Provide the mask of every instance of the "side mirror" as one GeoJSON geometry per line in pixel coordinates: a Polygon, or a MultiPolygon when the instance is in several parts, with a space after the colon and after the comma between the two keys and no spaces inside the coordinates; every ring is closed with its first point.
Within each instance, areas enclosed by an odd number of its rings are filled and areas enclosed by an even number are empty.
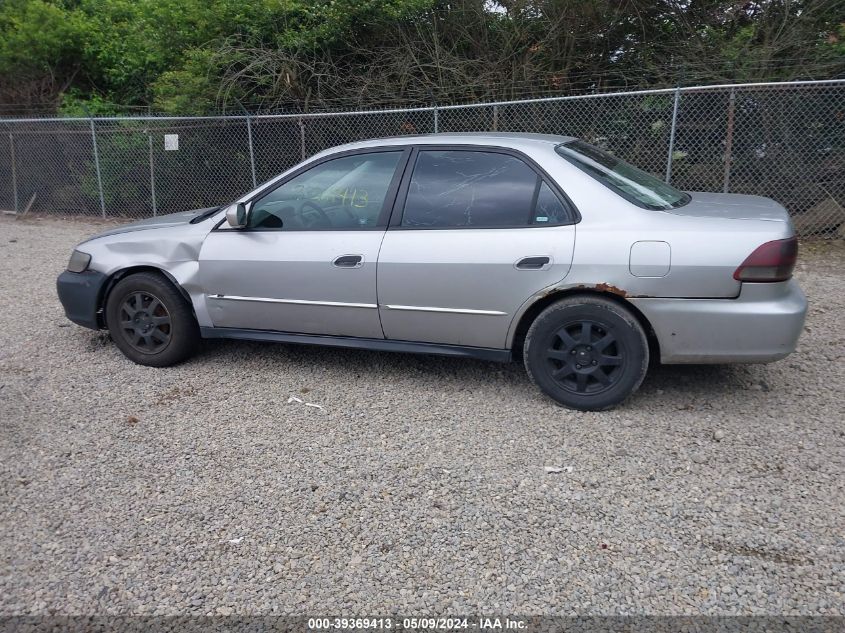
{"type": "Polygon", "coordinates": [[[244,203],[237,203],[237,204],[230,205],[226,211],[226,218],[229,225],[233,228],[242,228],[246,227],[248,219],[248,214],[246,206],[244,203]]]}

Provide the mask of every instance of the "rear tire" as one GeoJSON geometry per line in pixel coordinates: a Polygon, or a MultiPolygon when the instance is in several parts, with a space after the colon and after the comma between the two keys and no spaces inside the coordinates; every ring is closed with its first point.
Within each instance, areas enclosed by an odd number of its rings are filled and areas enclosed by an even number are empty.
{"type": "Polygon", "coordinates": [[[575,296],[562,299],[545,309],[533,322],[526,335],[523,352],[524,363],[529,377],[541,390],[563,406],[584,411],[593,411],[609,409],[623,401],[639,387],[645,377],[649,363],[649,346],[643,328],[631,312],[615,302],[601,297],[575,296]]]}
{"type": "Polygon", "coordinates": [[[106,306],[106,322],[112,339],[124,355],[135,363],[148,366],[162,367],[176,364],[189,357],[196,351],[199,341],[199,330],[189,304],[174,286],[162,276],[154,273],[143,272],[130,275],[118,282],[109,294],[106,306]]]}

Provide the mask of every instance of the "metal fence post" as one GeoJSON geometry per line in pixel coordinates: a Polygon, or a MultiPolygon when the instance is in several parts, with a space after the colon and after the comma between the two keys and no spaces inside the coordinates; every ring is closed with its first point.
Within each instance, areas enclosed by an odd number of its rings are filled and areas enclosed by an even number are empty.
{"type": "Polygon", "coordinates": [[[433,110],[433,115],[434,133],[439,133],[439,109],[435,103],[433,110]]]}
{"type": "Polygon", "coordinates": [[[498,122],[499,114],[498,105],[494,105],[493,108],[493,116],[492,131],[498,131],[498,122]]]}
{"type": "Polygon", "coordinates": [[[106,218],[106,212],[104,200],[104,195],[101,175],[97,139],[94,120],[89,110],[83,106],[84,111],[88,115],[92,137],[93,149],[99,196],[102,217],[106,218]]]}
{"type": "Polygon", "coordinates": [[[302,117],[298,117],[298,123],[300,131],[300,138],[301,160],[305,161],[306,157],[305,132],[305,125],[302,117]]]}
{"type": "Polygon", "coordinates": [[[735,89],[731,88],[729,99],[727,121],[726,142],[724,163],[723,186],[723,192],[727,193],[729,189],[731,172],[732,152],[735,118],[735,89]]]}
{"type": "Polygon", "coordinates": [[[155,188],[154,161],[152,135],[147,131],[148,138],[149,152],[150,179],[151,195],[151,200],[153,216],[157,216],[157,206],[155,188]]]}
{"type": "Polygon", "coordinates": [[[12,132],[9,132],[11,166],[12,187],[13,191],[14,209],[16,213],[19,211],[19,206],[17,182],[15,147],[14,138],[12,132]]]}
{"type": "Polygon", "coordinates": [[[675,91],[674,101],[671,125],[665,179],[665,181],[668,185],[671,181],[673,161],[673,157],[677,122],[677,118],[679,107],[681,91],[680,86],[678,86],[675,91]]]}
{"type": "Polygon", "coordinates": [[[257,188],[256,173],[253,143],[253,139],[251,123],[251,117],[246,113],[247,130],[248,134],[248,142],[252,180],[253,188],[257,188]]]}
{"type": "Polygon", "coordinates": [[[239,100],[235,98],[235,100],[246,118],[248,138],[248,145],[250,161],[252,183],[254,189],[257,186],[255,164],[253,144],[253,140],[250,114],[239,100]]]}

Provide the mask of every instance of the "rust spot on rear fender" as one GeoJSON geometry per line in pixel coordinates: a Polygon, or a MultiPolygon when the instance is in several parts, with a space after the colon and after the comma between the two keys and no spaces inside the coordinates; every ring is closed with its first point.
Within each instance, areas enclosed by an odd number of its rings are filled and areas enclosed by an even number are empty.
{"type": "Polygon", "coordinates": [[[626,291],[613,285],[606,283],[600,283],[595,286],[596,289],[603,292],[608,292],[624,298],[628,296],[626,291]]]}
{"type": "MultiPolygon", "coordinates": [[[[623,298],[650,298],[653,296],[641,294],[639,295],[630,294],[625,290],[611,284],[605,283],[600,283],[593,285],[581,284],[569,288],[569,290],[591,290],[610,293],[623,298]]],[[[544,298],[557,293],[561,291],[561,288],[554,287],[545,290],[540,293],[539,298],[544,298]]]]}

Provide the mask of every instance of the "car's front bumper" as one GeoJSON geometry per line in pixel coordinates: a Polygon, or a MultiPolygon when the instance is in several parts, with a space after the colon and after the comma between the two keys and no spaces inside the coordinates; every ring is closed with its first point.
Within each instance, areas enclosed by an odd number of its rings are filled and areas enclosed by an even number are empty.
{"type": "Polygon", "coordinates": [[[807,309],[807,301],[797,282],[791,280],[783,283],[743,283],[739,297],[732,299],[683,299],[639,298],[630,300],[644,315],[652,326],[659,341],[662,363],[744,363],[770,362],[783,358],[794,351],[802,330],[807,309]]]}
{"type": "Polygon", "coordinates": [[[68,319],[79,325],[93,329],[99,329],[100,325],[97,315],[102,291],[107,278],[105,274],[90,270],[79,273],[66,271],[60,274],[57,280],[57,292],[68,319]]]}

